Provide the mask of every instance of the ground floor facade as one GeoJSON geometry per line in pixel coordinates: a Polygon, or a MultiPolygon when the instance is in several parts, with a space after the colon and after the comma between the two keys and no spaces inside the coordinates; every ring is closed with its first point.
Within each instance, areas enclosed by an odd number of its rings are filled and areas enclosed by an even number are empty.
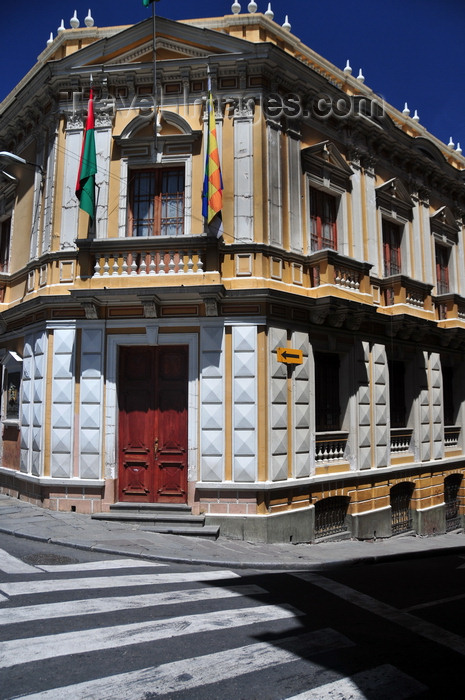
{"type": "Polygon", "coordinates": [[[253,314],[237,303],[222,312],[187,314],[186,307],[171,307],[166,316],[134,317],[126,307],[118,317],[61,319],[33,317],[33,322],[8,331],[2,340],[3,392],[0,491],[57,510],[96,513],[108,510],[113,503],[185,503],[228,536],[262,542],[310,542],[329,537],[381,538],[412,531],[425,536],[462,527],[465,501],[463,435],[464,375],[459,351],[429,347],[353,330],[346,325],[309,324],[285,317],[279,320],[279,308],[257,304],[253,314]]]}

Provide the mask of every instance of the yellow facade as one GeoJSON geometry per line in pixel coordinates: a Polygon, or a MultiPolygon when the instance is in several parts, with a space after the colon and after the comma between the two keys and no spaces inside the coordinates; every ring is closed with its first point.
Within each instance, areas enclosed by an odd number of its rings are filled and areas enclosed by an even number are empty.
{"type": "Polygon", "coordinates": [[[152,21],[132,27],[65,29],[43,53],[21,89],[0,104],[0,170],[0,223],[2,227],[0,290],[3,437],[0,488],[52,508],[98,514],[137,491],[152,504],[162,499],[157,464],[144,467],[158,475],[138,491],[124,483],[121,348],[180,346],[188,349],[186,410],[188,417],[183,482],[174,496],[230,536],[262,540],[311,541],[326,537],[385,537],[412,530],[425,535],[462,526],[463,515],[465,375],[462,368],[465,343],[464,158],[373,93],[369,87],[334,66],[261,13],[176,22],[157,18],[157,88],[154,92],[152,21]],[[202,215],[208,77],[212,84],[224,190],[221,227],[209,226],[202,215]],[[91,83],[95,96],[97,170],[95,222],[80,208],[74,192],[91,83]],[[302,358],[297,365],[283,361],[282,348],[302,358]]]}

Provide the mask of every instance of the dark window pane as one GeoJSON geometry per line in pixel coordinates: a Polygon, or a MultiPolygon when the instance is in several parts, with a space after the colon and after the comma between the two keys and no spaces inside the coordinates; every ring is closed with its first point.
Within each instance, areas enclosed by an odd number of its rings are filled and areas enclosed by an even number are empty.
{"type": "Polygon", "coordinates": [[[337,250],[337,226],[336,219],[337,215],[336,198],[325,192],[310,187],[310,211],[311,233],[311,250],[315,251],[327,248],[337,250]]]}
{"type": "Polygon", "coordinates": [[[451,426],[455,425],[455,416],[453,392],[454,385],[453,378],[453,368],[445,365],[442,369],[443,387],[443,400],[444,422],[445,426],[451,426]]]}
{"type": "Polygon", "coordinates": [[[401,273],[401,237],[402,231],[401,227],[389,221],[383,220],[383,245],[384,267],[384,275],[389,276],[401,273]]]}
{"type": "Polygon", "coordinates": [[[340,405],[339,382],[339,355],[316,352],[315,355],[315,384],[316,432],[335,430],[340,430],[340,405]]]}
{"type": "Polygon", "coordinates": [[[160,168],[147,171],[134,171],[131,176],[130,198],[129,235],[136,236],[153,236],[160,235],[173,236],[182,235],[184,231],[184,193],[185,185],[183,168],[175,167],[171,168],[160,168]]]}
{"type": "Polygon", "coordinates": [[[405,386],[405,364],[401,361],[389,361],[389,386],[391,428],[401,428],[407,426],[406,415],[405,386]]]}

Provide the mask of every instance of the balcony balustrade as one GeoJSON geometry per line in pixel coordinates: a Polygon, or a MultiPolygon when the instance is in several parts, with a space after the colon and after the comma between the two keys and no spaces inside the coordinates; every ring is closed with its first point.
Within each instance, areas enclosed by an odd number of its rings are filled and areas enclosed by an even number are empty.
{"type": "Polygon", "coordinates": [[[341,431],[335,431],[333,432],[316,433],[315,456],[315,460],[317,464],[332,462],[343,461],[349,433],[341,431]]]}
{"type": "Polygon", "coordinates": [[[411,442],[412,438],[413,430],[409,428],[391,428],[390,435],[390,441],[391,453],[394,454],[409,452],[411,448],[411,442]]]}
{"type": "Polygon", "coordinates": [[[218,271],[218,258],[215,242],[205,236],[194,236],[181,239],[164,237],[150,238],[137,237],[120,239],[78,240],[77,244],[81,254],[81,276],[94,279],[111,277],[118,278],[155,276],[192,275],[218,271]]]}
{"type": "Polygon", "coordinates": [[[458,446],[459,442],[460,434],[461,430],[460,426],[444,426],[444,444],[446,449],[454,448],[458,446]]]}

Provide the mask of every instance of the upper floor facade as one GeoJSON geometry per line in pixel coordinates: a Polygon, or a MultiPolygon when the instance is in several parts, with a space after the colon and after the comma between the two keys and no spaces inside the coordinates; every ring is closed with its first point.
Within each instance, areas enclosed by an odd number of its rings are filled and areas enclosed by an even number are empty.
{"type": "Polygon", "coordinates": [[[24,303],[60,295],[68,305],[87,298],[102,300],[105,294],[144,287],[169,289],[181,284],[228,290],[261,289],[294,294],[322,313],[321,299],[355,300],[370,314],[416,318],[442,330],[465,328],[465,261],[463,235],[465,204],[464,157],[427,133],[418,121],[393,109],[354,76],[331,65],[265,16],[260,14],[181,22],[157,18],[156,61],[154,65],[151,19],[131,27],[69,29],[60,33],[41,55],[35,67],[1,105],[0,258],[0,305],[6,324],[24,303]],[[205,166],[207,81],[211,82],[224,189],[221,228],[208,226],[202,214],[202,190],[205,166]],[[80,210],[75,191],[89,90],[93,87],[97,160],[95,221],[80,210]]]}

